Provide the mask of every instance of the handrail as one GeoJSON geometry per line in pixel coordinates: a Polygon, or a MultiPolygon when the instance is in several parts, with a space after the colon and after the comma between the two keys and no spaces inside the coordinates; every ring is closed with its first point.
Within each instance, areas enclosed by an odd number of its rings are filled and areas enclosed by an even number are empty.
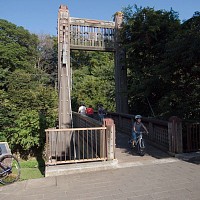
{"type": "MultiPolygon", "coordinates": [[[[169,145],[168,126],[168,121],[157,120],[155,119],[144,117],[143,118],[143,122],[149,131],[151,133],[147,135],[149,136],[144,136],[151,144],[165,151],[169,151],[169,145]]],[[[135,115],[120,113],[108,112],[108,116],[112,118],[115,121],[116,129],[123,133],[124,133],[131,136],[132,128],[133,122],[134,124],[134,119],[135,115]]]]}
{"type": "Polygon", "coordinates": [[[50,129],[46,129],[46,165],[57,164],[84,162],[103,160],[107,160],[106,145],[106,127],[95,127],[91,128],[84,128],[50,129]]]}
{"type": "Polygon", "coordinates": [[[57,129],[55,128],[46,129],[46,165],[57,164],[70,163],[83,162],[87,162],[103,160],[104,161],[109,160],[113,160],[115,157],[115,126],[112,119],[106,119],[103,124],[101,122],[86,116],[84,116],[78,113],[73,112],[73,120],[74,128],[57,129]]]}
{"type": "Polygon", "coordinates": [[[63,131],[61,132],[68,131],[73,131],[88,130],[106,130],[106,127],[93,127],[89,128],[74,128],[60,129],[52,129],[54,128],[50,129],[46,129],[45,131],[53,132],[58,131],[56,132],[63,131]]]}

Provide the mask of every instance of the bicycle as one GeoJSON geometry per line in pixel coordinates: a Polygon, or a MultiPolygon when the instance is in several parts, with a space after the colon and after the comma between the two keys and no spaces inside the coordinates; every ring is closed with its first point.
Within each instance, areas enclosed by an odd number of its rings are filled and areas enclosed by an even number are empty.
{"type": "Polygon", "coordinates": [[[2,155],[2,151],[0,147],[0,183],[5,185],[10,184],[18,180],[19,180],[20,176],[20,166],[19,162],[17,158],[11,154],[6,154],[2,155]]]}
{"type": "Polygon", "coordinates": [[[140,156],[144,156],[145,154],[145,145],[143,137],[143,133],[147,133],[145,132],[141,132],[137,133],[135,144],[134,146],[133,143],[133,139],[130,139],[128,142],[131,148],[134,149],[137,147],[137,152],[140,156]]]}

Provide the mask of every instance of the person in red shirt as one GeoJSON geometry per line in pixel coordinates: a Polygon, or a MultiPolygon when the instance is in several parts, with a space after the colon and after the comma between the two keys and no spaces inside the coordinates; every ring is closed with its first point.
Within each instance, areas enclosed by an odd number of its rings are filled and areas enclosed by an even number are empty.
{"type": "Polygon", "coordinates": [[[91,117],[92,119],[94,116],[94,111],[91,105],[86,109],[86,112],[87,116],[91,117]]]}

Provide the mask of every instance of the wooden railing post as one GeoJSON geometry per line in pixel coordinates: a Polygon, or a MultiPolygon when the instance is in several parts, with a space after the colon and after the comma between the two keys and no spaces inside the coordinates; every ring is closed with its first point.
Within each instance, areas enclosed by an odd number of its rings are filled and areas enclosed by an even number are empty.
{"type": "Polygon", "coordinates": [[[169,152],[174,153],[181,153],[183,152],[182,135],[182,123],[181,119],[177,118],[179,117],[173,116],[169,118],[168,127],[169,148],[169,152]]]}
{"type": "Polygon", "coordinates": [[[115,127],[114,120],[110,118],[105,118],[104,121],[104,123],[106,127],[106,142],[107,154],[107,158],[108,160],[112,160],[115,159],[115,127]]]}

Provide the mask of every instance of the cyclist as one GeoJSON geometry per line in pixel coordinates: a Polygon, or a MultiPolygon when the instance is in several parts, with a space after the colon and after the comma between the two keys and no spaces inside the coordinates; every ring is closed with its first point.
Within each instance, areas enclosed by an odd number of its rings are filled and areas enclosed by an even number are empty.
{"type": "Polygon", "coordinates": [[[137,134],[141,134],[140,133],[142,127],[146,132],[148,135],[148,131],[147,129],[141,121],[142,117],[141,115],[136,115],[135,118],[136,121],[134,123],[132,129],[132,142],[133,146],[134,146],[136,142],[137,134]]]}

